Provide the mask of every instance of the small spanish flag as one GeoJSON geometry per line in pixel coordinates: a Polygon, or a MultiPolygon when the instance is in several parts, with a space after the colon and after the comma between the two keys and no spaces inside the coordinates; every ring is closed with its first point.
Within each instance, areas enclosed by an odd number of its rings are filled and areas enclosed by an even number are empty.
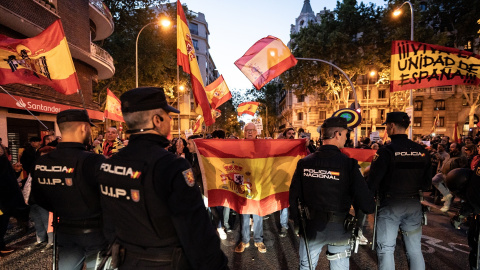
{"type": "Polygon", "coordinates": [[[228,87],[223,77],[223,75],[222,75],[213,82],[207,86],[205,88],[206,94],[212,108],[212,109],[216,109],[217,108],[224,103],[229,100],[232,96],[228,87]]]}
{"type": "Polygon", "coordinates": [[[107,88],[107,95],[104,114],[104,117],[115,121],[125,122],[121,111],[121,103],[119,99],[114,95],[114,93],[107,88]]]}
{"type": "Polygon", "coordinates": [[[67,95],[77,93],[80,86],[64,32],[60,19],[58,19],[41,33],[35,37],[24,39],[14,39],[0,34],[0,85],[15,83],[48,85],[58,92],[67,95]]]}
{"type": "Polygon", "coordinates": [[[255,214],[263,216],[285,208],[289,206],[289,189],[298,161],[307,154],[304,139],[286,140],[238,140],[234,139],[214,140],[196,139],[195,142],[205,190],[205,195],[208,199],[208,207],[219,206],[226,206],[241,214],[255,214]]]}
{"type": "Polygon", "coordinates": [[[238,115],[239,116],[240,116],[244,114],[248,114],[254,116],[256,112],[259,105],[259,103],[257,102],[244,102],[240,104],[239,105],[237,109],[238,115]]]}
{"type": "Polygon", "coordinates": [[[251,47],[248,50],[242,57],[235,62],[235,64],[248,79],[249,79],[258,91],[260,89],[266,84],[273,79],[277,77],[285,71],[296,65],[297,60],[291,53],[289,48],[278,38],[272,36],[268,36],[258,41],[251,47]]]}
{"type": "Polygon", "coordinates": [[[370,166],[372,161],[374,161],[374,157],[377,151],[377,150],[366,149],[350,148],[342,148],[341,151],[343,153],[349,157],[357,160],[359,165],[361,169],[362,174],[367,167],[370,166]]]}

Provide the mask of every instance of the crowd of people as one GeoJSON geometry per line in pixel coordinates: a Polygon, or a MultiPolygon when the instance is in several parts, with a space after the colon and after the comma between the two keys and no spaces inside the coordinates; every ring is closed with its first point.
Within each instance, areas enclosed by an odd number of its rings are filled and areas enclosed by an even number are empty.
{"type": "MultiPolygon", "coordinates": [[[[96,252],[120,246],[128,251],[122,259],[124,270],[150,266],[157,267],[173,264],[194,266],[201,269],[226,269],[226,258],[219,246],[219,239],[226,239],[228,233],[232,233],[232,216],[240,219],[240,240],[233,252],[241,253],[250,246],[250,232],[253,231],[254,244],[260,253],[267,252],[263,237],[263,220],[269,217],[246,214],[239,215],[226,206],[209,208],[204,195],[204,185],[195,146],[194,139],[239,139],[235,134],[227,134],[222,130],[216,130],[211,133],[167,140],[170,130],[170,112],[179,112],[166,104],[163,91],[156,88],[137,88],[122,95],[122,110],[131,135],[128,140],[121,140],[116,127],[110,127],[92,141],[90,128],[92,124],[85,111],[69,110],[57,114],[57,120],[62,136],[31,137],[18,162],[12,162],[8,149],[0,143],[0,250],[2,255],[14,252],[3,241],[10,217],[16,217],[18,225],[27,230],[30,219],[35,225],[36,241],[27,249],[40,249],[43,253],[53,248],[53,222],[58,233],[61,250],[59,264],[64,269],[80,269],[84,262],[89,267],[97,261],[96,252]],[[184,225],[192,221],[198,225],[194,233],[184,225]],[[150,202],[160,206],[157,211],[149,208],[150,202]],[[77,191],[65,190],[76,185],[77,191]],[[131,182],[140,177],[142,182],[131,182]],[[132,236],[132,227],[138,233],[132,236]]],[[[358,148],[377,150],[367,177],[369,185],[359,173],[357,162],[340,153],[339,148],[354,146],[343,118],[331,117],[322,126],[321,141],[309,140],[303,129],[286,128],[276,139],[306,139],[305,149],[309,156],[297,165],[290,192],[290,208],[281,209],[278,236],[285,237],[289,229],[289,217],[293,220],[295,232],[298,225],[298,198],[310,208],[306,231],[300,231],[301,238],[309,238],[312,251],[312,261],[308,262],[305,243],[300,242],[300,269],[308,269],[309,262],[315,265],[323,246],[328,245],[332,269],[348,266],[349,246],[343,223],[352,204],[357,206],[356,212],[372,213],[374,208],[374,192],[380,193],[379,229],[385,237],[379,237],[377,244],[380,269],[392,268],[393,258],[392,241],[399,228],[408,235],[415,235],[406,247],[416,251],[420,244],[417,223],[419,215],[418,189],[425,191],[433,184],[432,196],[444,203],[441,211],[448,212],[454,196],[445,184],[447,173],[457,168],[476,169],[479,159],[480,136],[463,138],[460,142],[453,142],[447,136],[423,137],[415,143],[407,139],[404,133],[409,123],[403,114],[393,113],[386,119],[387,130],[392,141],[360,139],[358,148]],[[317,174],[323,180],[311,184],[303,170],[319,170],[325,167],[338,182],[333,186],[317,174]],[[387,218],[387,210],[395,213],[406,201],[410,204],[412,219],[392,221],[387,218]],[[385,184],[388,178],[395,178],[395,171],[399,175],[408,174],[410,182],[405,185],[385,184]],[[403,150],[423,154],[397,157],[403,150]],[[308,192],[303,195],[303,185],[308,185],[308,192]]],[[[243,129],[245,139],[259,139],[255,125],[249,122],[243,129]]],[[[409,256],[412,269],[422,269],[423,258],[409,256]]]]}

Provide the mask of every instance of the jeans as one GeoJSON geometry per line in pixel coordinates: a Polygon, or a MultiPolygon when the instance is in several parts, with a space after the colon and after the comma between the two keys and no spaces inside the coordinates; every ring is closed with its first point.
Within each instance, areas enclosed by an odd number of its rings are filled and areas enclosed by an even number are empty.
{"type": "Polygon", "coordinates": [[[285,209],[280,210],[280,224],[282,228],[284,228],[288,229],[288,208],[283,208],[285,209]]]}
{"type": "Polygon", "coordinates": [[[30,216],[33,221],[35,224],[35,228],[36,232],[37,242],[43,242],[48,241],[49,244],[53,244],[53,233],[47,233],[48,229],[49,212],[43,208],[36,204],[32,204],[30,207],[30,216]]]}
{"type": "MultiPolygon", "coordinates": [[[[328,253],[333,254],[345,252],[345,251],[350,249],[350,245],[331,245],[337,242],[344,242],[348,240],[350,236],[349,232],[345,231],[343,224],[337,223],[328,223],[323,231],[319,232],[317,231],[314,237],[308,240],[308,244],[311,258],[312,268],[315,269],[317,265],[322,248],[326,245],[328,253]]],[[[300,236],[299,252],[300,262],[300,270],[309,270],[309,265],[308,258],[306,250],[304,236],[300,236]]],[[[349,269],[349,258],[340,258],[342,259],[330,260],[330,270],[349,269]]]]}
{"type": "Polygon", "coordinates": [[[106,248],[107,244],[102,232],[96,232],[81,234],[68,234],[57,231],[57,242],[59,258],[58,263],[59,269],[82,270],[84,262],[86,264],[87,270],[91,269],[95,269],[96,265],[97,255],[98,252],[106,248]]]}
{"type": "MultiPolygon", "coordinates": [[[[263,217],[256,215],[252,214],[253,220],[254,242],[256,243],[263,242],[263,217]]],[[[250,239],[250,215],[248,214],[242,214],[242,225],[241,232],[242,242],[245,243],[249,243],[250,239]]]]}
{"type": "Polygon", "coordinates": [[[222,228],[222,222],[225,229],[231,228],[230,227],[229,223],[230,208],[221,206],[217,206],[215,207],[218,214],[218,219],[217,228],[222,228]]]}
{"type": "Polygon", "coordinates": [[[441,173],[437,173],[432,179],[432,183],[439,191],[444,197],[451,193],[450,192],[445,183],[445,175],[441,173]]]}
{"type": "Polygon", "coordinates": [[[423,215],[421,205],[418,199],[392,199],[383,202],[378,211],[377,222],[377,242],[376,244],[379,269],[391,270],[395,269],[394,254],[399,227],[403,235],[403,240],[405,245],[407,258],[409,263],[409,269],[416,270],[421,269],[425,269],[425,264],[421,248],[421,224],[423,215]]]}

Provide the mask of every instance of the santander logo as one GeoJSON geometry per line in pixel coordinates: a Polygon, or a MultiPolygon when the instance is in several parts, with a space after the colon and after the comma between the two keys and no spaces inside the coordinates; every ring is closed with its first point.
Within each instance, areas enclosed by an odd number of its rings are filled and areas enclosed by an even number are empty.
{"type": "Polygon", "coordinates": [[[31,101],[27,101],[27,103],[26,103],[20,98],[16,103],[15,105],[21,108],[26,108],[29,110],[39,111],[43,112],[54,113],[59,113],[61,110],[61,108],[54,106],[55,105],[50,106],[39,103],[35,103],[31,101]]]}
{"type": "Polygon", "coordinates": [[[23,101],[24,100],[20,99],[16,102],[16,106],[23,108],[27,106],[26,105],[23,101]]]}

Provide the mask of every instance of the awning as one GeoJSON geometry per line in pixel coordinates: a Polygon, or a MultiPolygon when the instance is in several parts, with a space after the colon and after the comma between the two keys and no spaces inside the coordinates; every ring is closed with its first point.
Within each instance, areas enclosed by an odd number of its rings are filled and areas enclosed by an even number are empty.
{"type": "MultiPolygon", "coordinates": [[[[17,102],[8,95],[6,94],[0,93],[0,107],[12,108],[17,109],[24,109],[22,103],[28,110],[32,111],[45,113],[56,114],[62,111],[69,109],[82,109],[84,108],[77,107],[61,104],[40,100],[24,97],[13,95],[12,96],[19,101],[17,102]]],[[[93,110],[87,109],[88,114],[91,119],[95,119],[103,121],[104,112],[93,110]]]]}

